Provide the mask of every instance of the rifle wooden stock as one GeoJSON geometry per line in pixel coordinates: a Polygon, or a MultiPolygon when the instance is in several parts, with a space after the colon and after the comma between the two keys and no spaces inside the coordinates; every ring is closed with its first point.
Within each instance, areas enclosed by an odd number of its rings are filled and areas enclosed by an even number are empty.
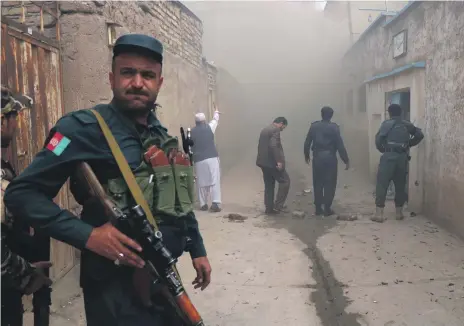
{"type": "Polygon", "coordinates": [[[115,223],[118,217],[115,210],[115,205],[108,197],[103,187],[100,183],[89,164],[85,162],[81,162],[78,166],[76,176],[77,181],[80,187],[84,187],[89,197],[87,198],[96,198],[104,208],[105,212],[110,219],[111,223],[115,223]]]}
{"type": "MultiPolygon", "coordinates": [[[[154,280],[161,280],[161,287],[159,292],[163,295],[167,302],[176,313],[178,318],[182,320],[182,326],[205,326],[200,315],[191,301],[182,285],[176,289],[178,291],[172,291],[173,289],[159,271],[155,267],[155,262],[147,261],[147,265],[150,269],[154,280]]],[[[109,198],[89,164],[85,162],[81,162],[78,166],[75,177],[80,187],[84,187],[89,196],[87,200],[95,197],[104,208],[105,212],[112,222],[116,227],[119,219],[124,215],[109,198]]],[[[169,267],[173,270],[178,277],[177,272],[173,267],[169,267]]],[[[146,252],[146,247],[142,249],[146,252]]],[[[134,239],[137,241],[140,239],[134,239]]],[[[141,244],[143,248],[143,242],[141,244]]]]}

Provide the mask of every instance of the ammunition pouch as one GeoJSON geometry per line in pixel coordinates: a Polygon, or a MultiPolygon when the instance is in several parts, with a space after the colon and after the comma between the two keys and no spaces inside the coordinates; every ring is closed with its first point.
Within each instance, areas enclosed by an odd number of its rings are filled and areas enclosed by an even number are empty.
{"type": "Polygon", "coordinates": [[[191,166],[187,166],[176,164],[173,167],[175,182],[179,204],[183,212],[189,212],[193,211],[194,193],[194,183],[193,170],[191,166]]]}
{"type": "MultiPolygon", "coordinates": [[[[184,216],[193,211],[194,194],[193,167],[175,164],[169,165],[150,167],[143,160],[141,164],[134,172],[135,178],[149,206],[150,210],[154,213],[157,223],[177,225],[175,220],[184,216]]],[[[123,211],[134,205],[133,200],[128,187],[123,178],[109,179],[104,187],[107,193],[114,203],[123,211]]]]}

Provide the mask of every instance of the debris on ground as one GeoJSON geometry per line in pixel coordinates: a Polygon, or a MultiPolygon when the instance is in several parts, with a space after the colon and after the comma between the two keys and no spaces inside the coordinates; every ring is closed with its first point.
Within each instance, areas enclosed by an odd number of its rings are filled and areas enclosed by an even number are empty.
{"type": "Polygon", "coordinates": [[[337,220],[346,221],[353,221],[358,220],[358,216],[355,214],[341,214],[337,216],[337,220]]]}
{"type": "Polygon", "coordinates": [[[231,213],[226,215],[223,217],[229,219],[229,222],[243,223],[244,221],[248,219],[248,217],[240,214],[235,213],[231,213]]]}
{"type": "Polygon", "coordinates": [[[306,214],[304,211],[293,211],[292,214],[293,217],[300,218],[304,218],[306,214]]]}
{"type": "Polygon", "coordinates": [[[303,193],[308,194],[312,192],[312,189],[310,188],[306,189],[303,191],[303,193]]]}

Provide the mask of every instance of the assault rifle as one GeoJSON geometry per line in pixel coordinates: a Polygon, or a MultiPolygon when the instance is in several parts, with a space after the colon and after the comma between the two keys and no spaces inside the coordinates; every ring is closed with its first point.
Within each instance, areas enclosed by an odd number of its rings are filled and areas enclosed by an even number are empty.
{"type": "Polygon", "coordinates": [[[149,222],[142,208],[138,205],[134,206],[127,212],[120,210],[108,197],[91,168],[87,163],[84,162],[79,164],[76,176],[76,181],[85,189],[92,199],[97,199],[100,204],[104,207],[105,212],[114,226],[127,235],[139,243],[143,248],[140,256],[144,259],[152,277],[151,287],[154,293],[162,295],[167,303],[168,310],[174,314],[179,321],[176,325],[183,326],[204,326],[202,319],[186,292],[175,267],[177,260],[165,246],[162,239],[162,233],[159,231],[155,231],[153,226],[149,222]]]}
{"type": "Polygon", "coordinates": [[[183,126],[182,128],[181,126],[180,131],[182,140],[182,144],[184,152],[188,154],[191,164],[193,164],[193,160],[192,159],[193,155],[192,148],[194,144],[193,140],[191,138],[191,132],[190,128],[187,128],[187,134],[185,134],[183,126]]]}

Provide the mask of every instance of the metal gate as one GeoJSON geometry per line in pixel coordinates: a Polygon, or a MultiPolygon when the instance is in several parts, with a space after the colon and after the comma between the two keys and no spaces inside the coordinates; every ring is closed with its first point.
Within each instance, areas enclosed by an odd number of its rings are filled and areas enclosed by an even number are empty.
{"type": "MultiPolygon", "coordinates": [[[[19,117],[17,135],[9,150],[8,157],[18,172],[20,172],[29,165],[35,155],[43,146],[50,129],[64,113],[62,94],[60,54],[59,40],[50,39],[20,23],[2,16],[1,35],[1,72],[2,84],[6,84],[14,92],[20,92],[34,98],[34,110],[23,110],[19,117]]],[[[69,271],[75,264],[75,252],[73,248],[61,242],[52,239],[50,256],[54,266],[50,270],[50,275],[53,280],[59,279],[69,271]]],[[[66,183],[54,200],[60,207],[68,208],[69,187],[66,183]]]]}

